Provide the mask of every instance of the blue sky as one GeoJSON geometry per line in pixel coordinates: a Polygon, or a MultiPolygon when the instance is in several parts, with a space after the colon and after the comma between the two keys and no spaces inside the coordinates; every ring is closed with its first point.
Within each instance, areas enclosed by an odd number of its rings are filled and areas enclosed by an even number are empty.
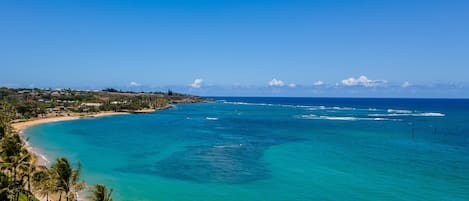
{"type": "Polygon", "coordinates": [[[291,96],[430,97],[469,97],[469,1],[460,0],[442,1],[414,1],[410,0],[368,1],[323,0],[319,1],[276,0],[224,1],[213,0],[185,1],[177,0],[155,1],[38,1],[4,0],[0,2],[0,64],[1,72],[0,85],[14,87],[48,87],[96,89],[107,87],[135,90],[165,90],[169,88],[182,92],[204,95],[291,96]]]}

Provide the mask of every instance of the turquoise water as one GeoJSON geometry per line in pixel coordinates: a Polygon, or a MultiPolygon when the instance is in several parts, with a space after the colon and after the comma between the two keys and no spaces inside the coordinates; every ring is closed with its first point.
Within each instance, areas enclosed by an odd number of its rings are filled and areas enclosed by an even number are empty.
{"type": "Polygon", "coordinates": [[[218,98],[217,102],[179,105],[172,109],[149,114],[116,116],[50,123],[32,127],[25,132],[30,142],[50,159],[63,155],[75,162],[79,160],[83,167],[83,178],[88,184],[103,183],[113,188],[115,200],[190,201],[244,201],[258,200],[281,201],[326,200],[424,200],[447,201],[469,200],[469,100],[373,99],[282,98],[218,98]]]}

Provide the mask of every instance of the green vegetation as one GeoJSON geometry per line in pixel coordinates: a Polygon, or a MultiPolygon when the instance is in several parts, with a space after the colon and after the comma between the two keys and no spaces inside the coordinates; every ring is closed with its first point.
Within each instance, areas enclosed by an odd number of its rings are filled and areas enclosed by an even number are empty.
{"type": "Polygon", "coordinates": [[[112,190],[112,189],[107,190],[106,186],[98,184],[91,189],[91,193],[93,193],[87,198],[91,201],[112,201],[112,196],[111,198],[112,190]]]}
{"type": "MultiPolygon", "coordinates": [[[[81,167],[80,168],[80,164],[77,169],[73,169],[70,164],[66,158],[57,158],[56,162],[51,166],[51,173],[56,175],[51,176],[57,178],[56,186],[59,191],[59,201],[63,192],[64,193],[67,201],[69,201],[70,197],[74,198],[75,193],[84,189],[85,187],[84,182],[79,180],[80,171],[81,167]]],[[[76,199],[71,199],[74,200],[76,199]]]]}
{"type": "MultiPolygon", "coordinates": [[[[33,201],[38,200],[35,196],[43,197],[47,200],[76,200],[77,193],[85,189],[86,185],[80,178],[80,163],[75,167],[65,158],[58,158],[50,167],[38,166],[34,155],[27,150],[23,141],[18,134],[11,126],[11,122],[21,119],[40,118],[55,116],[78,115],[91,112],[112,111],[120,111],[131,112],[148,109],[160,109],[165,108],[175,103],[186,103],[199,102],[205,100],[199,97],[175,93],[170,90],[166,93],[159,92],[151,93],[124,92],[110,88],[99,91],[85,91],[66,89],[22,89],[0,88],[0,200],[21,201],[33,201]]],[[[90,189],[90,201],[111,201],[112,190],[98,184],[90,189]]]]}
{"type": "Polygon", "coordinates": [[[0,88],[0,99],[14,107],[13,119],[25,119],[55,116],[67,116],[74,113],[83,113],[107,111],[117,111],[130,112],[148,109],[159,109],[167,107],[171,104],[180,103],[186,103],[199,102],[205,100],[199,97],[176,93],[170,90],[166,93],[160,92],[125,92],[110,88],[105,89],[101,91],[89,91],[66,89],[26,89],[0,88]]]}
{"type": "MultiPolygon", "coordinates": [[[[9,104],[4,101],[0,101],[0,200],[21,201],[34,201],[38,200],[35,196],[45,197],[48,201],[52,199],[61,201],[63,198],[67,201],[76,200],[76,193],[85,189],[86,187],[84,182],[80,180],[80,172],[81,166],[78,164],[75,169],[66,158],[57,158],[50,168],[37,165],[35,156],[28,151],[25,146],[18,133],[13,130],[10,123],[15,117],[14,115],[17,108],[9,104]]],[[[90,191],[96,199],[92,200],[101,200],[112,201],[111,194],[112,190],[108,190],[104,185],[96,185],[90,191]]]]}

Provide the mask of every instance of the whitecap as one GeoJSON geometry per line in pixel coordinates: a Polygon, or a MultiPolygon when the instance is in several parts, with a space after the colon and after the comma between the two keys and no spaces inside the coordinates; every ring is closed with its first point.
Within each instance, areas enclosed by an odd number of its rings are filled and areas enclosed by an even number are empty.
{"type": "Polygon", "coordinates": [[[431,112],[428,112],[424,113],[400,113],[382,114],[368,114],[368,116],[373,117],[393,117],[404,116],[421,117],[442,117],[446,116],[446,115],[442,113],[431,112]]]}
{"type": "Polygon", "coordinates": [[[412,113],[412,111],[408,110],[394,109],[388,109],[387,112],[390,113],[407,113],[405,114],[409,113],[412,113]]]}
{"type": "Polygon", "coordinates": [[[379,118],[374,118],[356,117],[348,117],[330,116],[320,116],[321,119],[332,120],[352,121],[358,121],[362,120],[367,121],[400,121],[397,119],[379,118]]]}
{"type": "Polygon", "coordinates": [[[254,103],[242,102],[238,102],[224,101],[226,102],[222,102],[226,104],[242,105],[246,105],[261,106],[275,106],[274,104],[262,103],[254,103]]]}
{"type": "Polygon", "coordinates": [[[320,116],[312,114],[308,114],[310,115],[300,115],[296,116],[297,118],[306,119],[333,120],[352,121],[362,121],[360,120],[367,121],[400,121],[400,119],[396,119],[382,118],[378,117],[376,118],[362,117],[344,116],[320,116]]]}
{"type": "Polygon", "coordinates": [[[332,109],[337,110],[356,110],[356,108],[348,107],[339,107],[336,106],[332,107],[332,109]]]}
{"type": "Polygon", "coordinates": [[[309,106],[305,108],[307,109],[305,110],[325,110],[328,108],[324,106],[309,106]]]}
{"type": "Polygon", "coordinates": [[[310,115],[299,115],[296,117],[303,119],[317,119],[318,116],[313,114],[308,114],[310,115]]]}
{"type": "Polygon", "coordinates": [[[446,116],[446,115],[442,113],[438,113],[430,112],[428,113],[420,113],[420,116],[430,116],[441,117],[446,116]]]}
{"type": "Polygon", "coordinates": [[[353,117],[346,117],[330,116],[319,116],[320,119],[333,120],[340,120],[349,121],[358,120],[361,118],[353,117]]]}
{"type": "Polygon", "coordinates": [[[243,144],[230,144],[228,145],[218,145],[212,146],[215,148],[238,148],[243,146],[243,144]]]}
{"type": "MultiPolygon", "coordinates": [[[[224,101],[222,102],[226,104],[242,105],[261,106],[274,106],[279,107],[298,108],[305,108],[308,110],[324,110],[329,108],[325,106],[320,106],[302,105],[298,105],[280,104],[260,103],[239,102],[224,101]]],[[[351,108],[342,108],[336,107],[339,109],[353,109],[351,108]]]]}
{"type": "Polygon", "coordinates": [[[215,121],[219,119],[220,118],[212,117],[206,117],[206,120],[210,120],[215,121]]]}
{"type": "Polygon", "coordinates": [[[375,111],[378,109],[369,108],[371,109],[360,109],[352,107],[344,107],[334,106],[314,105],[300,105],[280,104],[260,103],[236,102],[224,101],[223,103],[227,104],[242,105],[262,106],[274,106],[279,107],[298,108],[303,108],[306,110],[312,110],[310,111],[319,110],[370,110],[375,111]]]}

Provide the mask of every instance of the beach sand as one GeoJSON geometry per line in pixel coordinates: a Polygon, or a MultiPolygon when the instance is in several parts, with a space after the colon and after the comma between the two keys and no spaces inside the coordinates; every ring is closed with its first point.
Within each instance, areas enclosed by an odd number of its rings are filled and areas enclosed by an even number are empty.
{"type": "MultiPolygon", "coordinates": [[[[75,120],[83,118],[91,118],[107,116],[115,115],[132,114],[128,112],[98,112],[100,113],[81,114],[77,113],[70,116],[49,117],[45,118],[40,118],[21,122],[11,123],[12,127],[17,131],[24,142],[29,151],[34,154],[37,158],[37,165],[43,166],[47,166],[50,161],[42,154],[36,149],[29,144],[24,138],[23,131],[29,127],[41,124],[53,122],[64,121],[75,120]]],[[[45,197],[37,195],[35,196],[41,201],[46,201],[45,197]]],[[[141,112],[143,113],[145,112],[148,113],[156,110],[146,110],[141,112]]],[[[79,201],[80,200],[87,200],[80,197],[79,201]]]]}
{"type": "MultiPolygon", "coordinates": [[[[19,133],[20,136],[24,142],[29,151],[34,154],[37,158],[37,165],[44,166],[49,165],[50,161],[38,150],[29,144],[25,139],[23,134],[24,130],[32,126],[46,123],[64,121],[75,120],[83,118],[91,118],[107,116],[129,114],[136,114],[151,113],[160,110],[170,108],[165,106],[164,108],[139,110],[131,112],[117,112],[107,111],[103,112],[82,114],[83,113],[74,113],[69,116],[65,116],[49,117],[35,119],[19,122],[15,122],[11,124],[15,131],[19,133]]],[[[45,197],[37,195],[35,196],[41,201],[46,201],[45,197]]],[[[81,196],[80,195],[79,201],[86,201],[87,199],[81,196]]]]}
{"type": "Polygon", "coordinates": [[[37,165],[43,166],[47,166],[50,161],[38,150],[29,144],[26,140],[23,134],[24,130],[32,126],[46,123],[64,121],[75,120],[83,118],[91,118],[107,116],[116,115],[131,114],[127,112],[98,112],[100,113],[81,114],[79,113],[73,114],[70,116],[66,116],[50,117],[34,119],[21,122],[17,122],[11,124],[15,131],[19,134],[21,138],[24,142],[29,151],[34,154],[37,158],[37,165]]]}
{"type": "Polygon", "coordinates": [[[45,118],[41,118],[20,122],[12,123],[12,127],[18,132],[20,133],[25,129],[32,126],[45,123],[56,122],[61,121],[76,120],[82,118],[87,118],[98,117],[114,115],[131,114],[128,112],[98,112],[100,113],[84,114],[77,114],[70,116],[49,117],[45,118]]]}

